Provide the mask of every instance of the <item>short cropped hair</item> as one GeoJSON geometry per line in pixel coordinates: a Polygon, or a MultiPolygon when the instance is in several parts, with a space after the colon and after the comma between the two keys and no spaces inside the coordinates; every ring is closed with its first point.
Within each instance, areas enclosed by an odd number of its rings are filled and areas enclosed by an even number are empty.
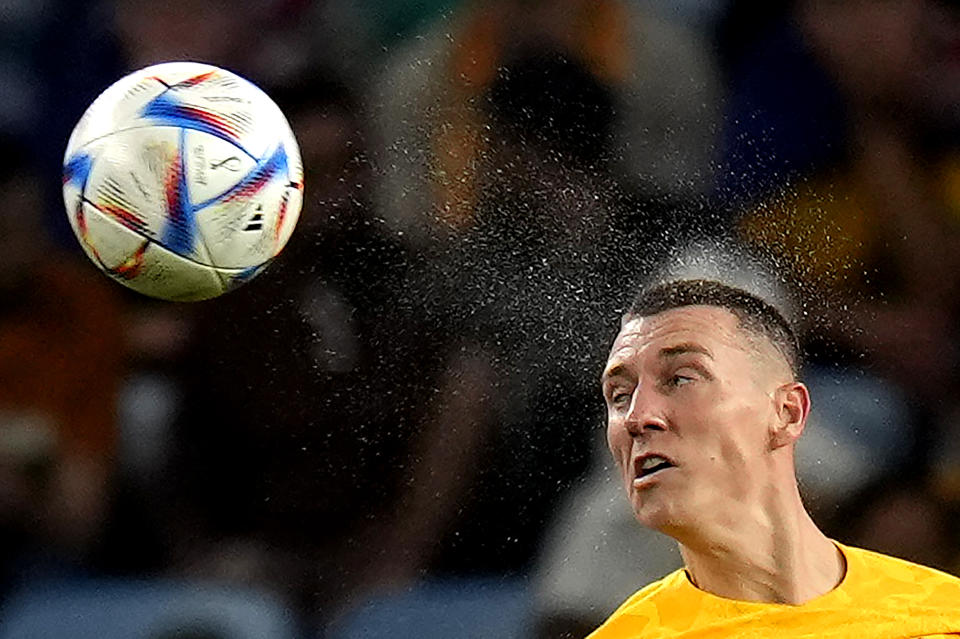
{"type": "Polygon", "coordinates": [[[798,377],[801,364],[799,346],[795,332],[784,316],[772,305],[752,293],[716,281],[695,279],[672,281],[641,290],[628,309],[627,318],[652,316],[673,309],[688,306],[706,305],[726,309],[738,319],[739,326],[750,333],[767,339],[786,360],[794,377],[798,377]]]}

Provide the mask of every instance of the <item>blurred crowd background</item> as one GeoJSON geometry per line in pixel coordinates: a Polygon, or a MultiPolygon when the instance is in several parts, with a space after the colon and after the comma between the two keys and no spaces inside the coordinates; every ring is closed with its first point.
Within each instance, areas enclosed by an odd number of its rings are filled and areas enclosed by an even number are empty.
{"type": "Polygon", "coordinates": [[[815,408],[797,456],[801,489],[816,520],[833,538],[960,573],[960,5],[946,0],[261,0],[1,0],[0,16],[0,637],[193,638],[582,637],[635,589],[681,565],[675,544],[636,525],[606,456],[598,377],[622,309],[643,282],[678,276],[711,276],[748,288],[777,303],[800,328],[815,408]],[[59,172],[68,134],[90,101],[127,71],[175,58],[205,61],[231,69],[264,87],[286,112],[301,145],[307,191],[299,226],[286,250],[259,279],[221,298],[187,305],[151,301],[110,282],[81,254],[62,209],[59,172]]]}

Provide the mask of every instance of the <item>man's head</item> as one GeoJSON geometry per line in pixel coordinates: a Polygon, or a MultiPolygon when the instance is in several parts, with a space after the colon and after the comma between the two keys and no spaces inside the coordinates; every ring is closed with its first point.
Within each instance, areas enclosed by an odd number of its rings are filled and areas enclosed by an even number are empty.
{"type": "Polygon", "coordinates": [[[734,504],[763,507],[764,501],[779,493],[796,492],[792,446],[804,428],[810,405],[808,391],[797,379],[798,350],[792,328],[773,307],[749,293],[716,282],[689,280],[661,285],[641,292],[624,317],[601,380],[608,414],[608,442],[637,517],[644,524],[682,540],[702,524],[716,523],[737,511],[734,504]]]}

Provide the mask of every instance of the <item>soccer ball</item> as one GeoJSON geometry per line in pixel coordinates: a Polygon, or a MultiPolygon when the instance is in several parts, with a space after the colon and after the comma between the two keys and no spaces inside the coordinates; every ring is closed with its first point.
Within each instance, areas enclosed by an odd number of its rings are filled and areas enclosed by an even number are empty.
{"type": "Polygon", "coordinates": [[[170,62],[151,66],[127,75],[105,90],[88,108],[70,136],[64,158],[63,191],[69,221],[87,255],[109,276],[138,292],[161,299],[183,301],[213,298],[255,277],[285,246],[300,214],[303,192],[303,169],[297,144],[287,121],[275,103],[254,84],[222,68],[193,62],[170,62]]]}

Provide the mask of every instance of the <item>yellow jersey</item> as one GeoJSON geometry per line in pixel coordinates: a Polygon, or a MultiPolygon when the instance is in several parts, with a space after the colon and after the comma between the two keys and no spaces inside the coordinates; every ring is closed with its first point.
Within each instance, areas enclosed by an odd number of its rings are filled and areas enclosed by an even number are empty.
{"type": "Polygon", "coordinates": [[[960,637],[960,579],[936,570],[870,551],[837,544],[846,559],[846,574],[835,589],[801,605],[740,601],[713,595],[694,586],[682,568],[638,591],[587,639],[652,639],[668,637],[689,639],[726,638],[760,638],[855,639],[925,637],[960,637]]]}

